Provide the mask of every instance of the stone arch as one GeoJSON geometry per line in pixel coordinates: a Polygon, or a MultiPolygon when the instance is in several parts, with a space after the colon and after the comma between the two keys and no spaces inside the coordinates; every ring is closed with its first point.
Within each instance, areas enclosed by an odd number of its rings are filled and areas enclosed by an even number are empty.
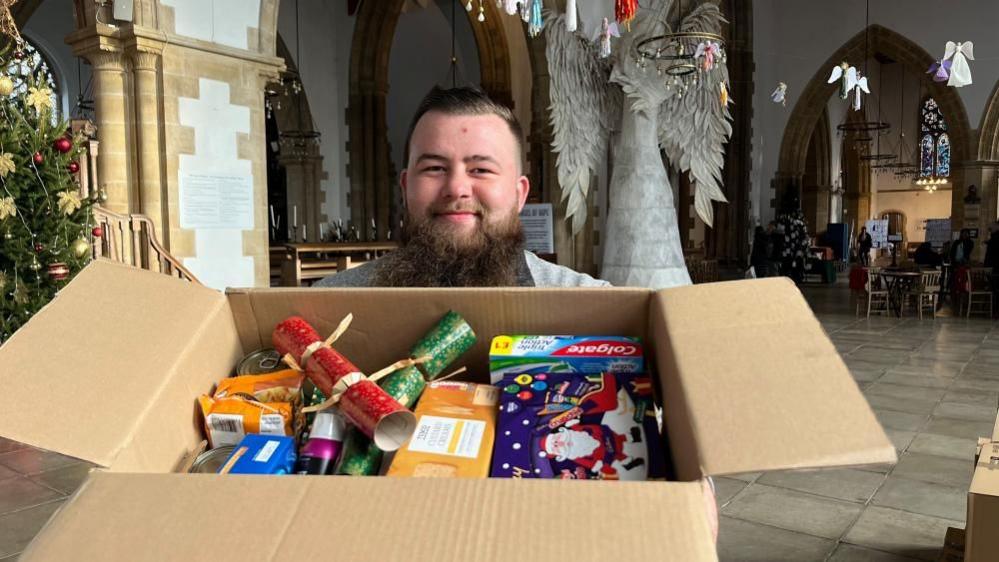
{"type": "MultiPolygon", "coordinates": [[[[779,184],[798,185],[804,169],[809,139],[821,113],[837,88],[837,84],[827,84],[829,69],[843,61],[858,61],[864,59],[866,39],[870,41],[870,54],[880,52],[894,59],[918,76],[923,76],[923,83],[929,95],[936,99],[947,119],[952,141],[952,159],[957,164],[973,159],[973,136],[965,107],[956,90],[926,78],[925,71],[935,59],[921,47],[899,33],[875,24],[857,34],[836,51],[818,68],[795,105],[784,132],[778,165],[779,184]]],[[[954,180],[954,185],[961,185],[963,178],[959,177],[954,180]]],[[[956,175],[961,176],[960,166],[955,166],[956,175]]]]}
{"type": "MultiPolygon", "coordinates": [[[[371,220],[375,219],[378,235],[384,237],[389,229],[395,179],[390,172],[390,151],[387,137],[386,104],[388,89],[388,64],[396,26],[405,0],[381,0],[361,3],[355,23],[349,73],[350,88],[347,115],[349,134],[349,165],[350,190],[349,199],[353,224],[363,226],[362,237],[371,237],[371,220]]],[[[468,13],[478,48],[482,88],[495,100],[512,104],[510,65],[505,35],[499,18],[508,17],[497,9],[494,2],[484,2],[485,22],[477,22],[477,12],[468,13]]]]}
{"type": "Polygon", "coordinates": [[[809,140],[809,145],[806,151],[806,161],[803,169],[801,203],[810,231],[817,233],[823,231],[828,222],[829,212],[829,202],[831,186],[831,132],[828,111],[824,109],[821,114],[809,140]]]}
{"type": "MultiPolygon", "coordinates": [[[[284,172],[286,193],[283,225],[290,224],[292,207],[296,209],[299,222],[314,230],[308,233],[308,240],[314,242],[317,238],[319,225],[327,223],[324,207],[326,196],[320,185],[323,158],[320,154],[318,138],[314,141],[279,138],[277,160],[284,172]]],[[[280,107],[273,106],[274,119],[279,134],[287,131],[315,132],[308,92],[303,83],[301,93],[282,97],[280,107]]],[[[276,53],[284,62],[288,73],[298,75],[297,63],[282,38],[279,34],[276,38],[276,53]]]]}
{"type": "Polygon", "coordinates": [[[980,138],[977,150],[977,156],[978,160],[995,161],[999,160],[999,81],[997,81],[990,96],[983,115],[979,128],[980,134],[980,138]]]}

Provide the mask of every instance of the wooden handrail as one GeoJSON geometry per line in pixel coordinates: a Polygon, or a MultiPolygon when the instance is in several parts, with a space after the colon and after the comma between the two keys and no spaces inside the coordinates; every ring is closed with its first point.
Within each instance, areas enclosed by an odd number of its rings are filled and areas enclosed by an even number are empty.
{"type": "Polygon", "coordinates": [[[93,211],[96,222],[103,229],[102,238],[94,240],[93,253],[94,259],[106,259],[140,268],[159,272],[195,283],[200,284],[197,278],[163,247],[156,237],[155,228],[149,217],[139,214],[120,214],[95,205],[93,211]]]}

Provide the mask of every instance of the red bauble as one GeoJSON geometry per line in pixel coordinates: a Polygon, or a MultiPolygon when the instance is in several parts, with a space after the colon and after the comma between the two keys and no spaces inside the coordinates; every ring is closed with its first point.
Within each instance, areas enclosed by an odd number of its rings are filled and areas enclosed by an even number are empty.
{"type": "Polygon", "coordinates": [[[16,60],[20,60],[24,59],[25,55],[24,51],[20,49],[19,49],[14,52],[14,55],[13,55],[16,60]]]}
{"type": "Polygon", "coordinates": [[[70,162],[68,166],[68,168],[69,172],[74,174],[78,172],[79,170],[79,164],[76,162],[70,162]]]}
{"type": "Polygon", "coordinates": [[[69,153],[72,149],[72,142],[68,138],[62,137],[55,140],[53,144],[54,148],[61,153],[69,153]]]}
{"type": "Polygon", "coordinates": [[[97,226],[92,230],[92,234],[96,237],[100,238],[103,234],[103,230],[101,226],[97,226]]]}
{"type": "Polygon", "coordinates": [[[33,160],[35,164],[39,165],[43,163],[44,159],[43,155],[39,152],[35,152],[33,156],[33,160]]]}
{"type": "Polygon", "coordinates": [[[44,250],[44,246],[40,243],[35,243],[34,245],[34,249],[36,253],[40,253],[44,250]]]}
{"type": "Polygon", "coordinates": [[[57,262],[48,265],[47,268],[48,275],[55,281],[60,281],[66,279],[70,272],[69,267],[64,262],[57,262]]]}

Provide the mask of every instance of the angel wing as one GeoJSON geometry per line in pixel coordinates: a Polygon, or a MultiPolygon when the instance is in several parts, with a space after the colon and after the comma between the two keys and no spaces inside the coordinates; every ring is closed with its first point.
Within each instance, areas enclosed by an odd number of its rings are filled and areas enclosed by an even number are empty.
{"type": "Polygon", "coordinates": [[[957,50],[957,44],[952,41],[948,41],[945,47],[945,51],[944,60],[949,59],[953,57],[957,50]]]}
{"type": "Polygon", "coordinates": [[[973,53],[973,43],[970,41],[963,43],[958,46],[961,51],[967,59],[971,60],[975,60],[973,53]]]}
{"type": "Polygon", "coordinates": [[[868,81],[867,77],[862,77],[856,80],[856,87],[863,91],[865,93],[869,94],[871,93],[868,86],[868,81]]]}
{"type": "Polygon", "coordinates": [[[841,79],[843,75],[843,70],[841,66],[838,65],[833,67],[830,77],[827,82],[827,83],[831,84],[841,79]]]}
{"type": "Polygon", "coordinates": [[[563,15],[545,22],[546,48],[550,78],[551,122],[553,126],[553,151],[558,154],[556,164],[559,182],[563,191],[563,200],[567,201],[566,218],[571,220],[573,235],[581,231],[587,218],[587,200],[591,178],[605,157],[614,104],[608,83],[609,68],[600,62],[596,48],[585,39],[566,31],[563,15]]]}
{"type": "MultiPolygon", "coordinates": [[[[729,78],[727,66],[719,62],[713,71],[705,73],[681,98],[670,94],[659,108],[659,142],[671,163],[682,171],[689,172],[695,188],[695,206],[698,216],[709,226],[713,224],[713,212],[712,201],[726,202],[721,186],[724,163],[724,145],[732,134],[731,117],[728,107],[720,103],[717,94],[721,83],[728,83],[729,78]]],[[[719,33],[724,20],[718,5],[706,1],[695,9],[683,20],[681,27],[684,31],[697,30],[719,33]]]]}

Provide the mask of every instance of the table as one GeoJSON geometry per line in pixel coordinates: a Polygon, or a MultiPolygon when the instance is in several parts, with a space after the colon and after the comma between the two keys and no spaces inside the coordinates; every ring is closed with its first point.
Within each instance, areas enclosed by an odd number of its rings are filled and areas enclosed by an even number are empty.
{"type": "Polygon", "coordinates": [[[882,271],[881,274],[885,281],[889,297],[889,305],[893,310],[897,317],[901,317],[904,295],[904,291],[911,286],[912,281],[922,276],[921,272],[907,271],[882,271]]]}
{"type": "Polygon", "coordinates": [[[347,243],[294,243],[285,245],[285,253],[282,265],[282,286],[301,286],[303,279],[318,279],[349,268],[356,264],[371,260],[398,248],[398,242],[349,242],[347,243]]]}

